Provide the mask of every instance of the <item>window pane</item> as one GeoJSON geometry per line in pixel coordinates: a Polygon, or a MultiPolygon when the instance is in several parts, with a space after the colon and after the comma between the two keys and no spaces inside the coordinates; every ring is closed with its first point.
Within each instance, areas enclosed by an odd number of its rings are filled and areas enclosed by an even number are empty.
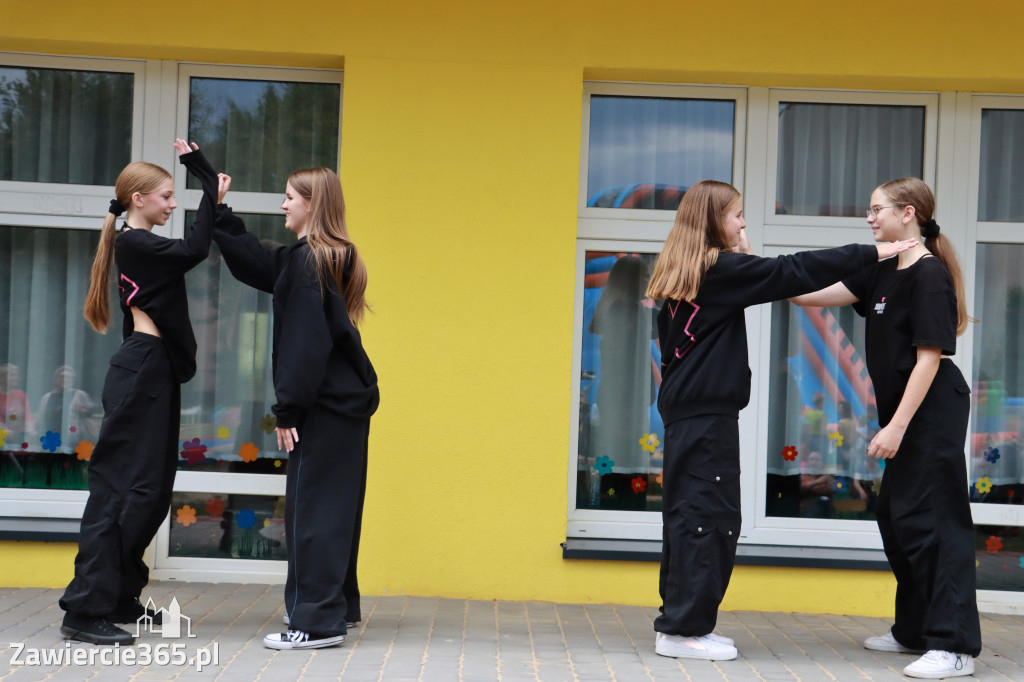
{"type": "Polygon", "coordinates": [[[134,78],[132,74],[57,69],[23,68],[0,66],[0,180],[97,185],[113,185],[120,171],[131,159],[134,78]]]}
{"type": "Polygon", "coordinates": [[[925,108],[916,106],[893,106],[781,102],[779,108],[776,214],[863,217],[872,192],[881,184],[891,179],[908,176],[923,177],[923,163],[925,108]]]}
{"type": "MultiPolygon", "coordinates": [[[[282,474],[286,472],[287,454],[278,450],[273,428],[276,423],[270,408],[276,402],[272,377],[272,296],[240,283],[231,275],[215,243],[207,260],[189,272],[186,279],[192,322],[198,344],[197,377],[182,386],[181,451],[179,470],[282,474]]],[[[269,245],[292,244],[296,236],[284,229],[284,215],[237,214],[245,220],[247,230],[269,245]]],[[[191,221],[195,214],[188,211],[187,220],[191,221]]]]}
{"type": "Polygon", "coordinates": [[[971,501],[1002,504],[1020,504],[1024,498],[1024,461],[1022,457],[1021,443],[1024,426],[1024,274],[1020,267],[1024,253],[1024,245],[978,243],[977,248],[977,283],[973,314],[979,320],[974,345],[974,385],[972,393],[971,478],[971,501]]]}
{"type": "Polygon", "coordinates": [[[712,179],[732,183],[735,107],[734,101],[608,96],[592,96],[590,102],[587,205],[595,207],[675,210],[686,188],[701,180],[712,179]]]}
{"type": "Polygon", "coordinates": [[[1024,541],[1020,526],[975,526],[976,538],[975,542],[977,562],[977,590],[996,590],[1024,592],[1024,541]]]}
{"type": "Polygon", "coordinates": [[[645,290],[656,255],[587,252],[584,304],[577,489],[577,509],[602,509],[661,510],[661,487],[660,480],[664,429],[655,403],[661,358],[657,343],[657,307],[651,299],[645,298],[645,290]]]}
{"type": "Polygon", "coordinates": [[[1024,110],[982,110],[981,151],[978,220],[986,221],[1024,222],[1024,194],[1019,189],[1024,183],[1024,110]]]}
{"type": "Polygon", "coordinates": [[[100,232],[92,231],[0,226],[0,437],[0,487],[85,489],[87,464],[102,421],[101,395],[108,362],[120,343],[120,324],[116,311],[110,334],[95,334],[83,317],[84,300],[88,289],[90,269],[100,232]]]}
{"type": "MultiPolygon", "coordinates": [[[[202,148],[214,167],[232,175],[232,189],[236,191],[283,193],[287,178],[294,169],[309,167],[338,168],[341,86],[337,84],[202,78],[191,78],[188,136],[202,148]]],[[[198,181],[189,175],[188,188],[200,188],[198,181]]]]}
{"type": "Polygon", "coordinates": [[[766,510],[767,516],[854,519],[874,519],[882,472],[877,459],[867,457],[867,446],[879,428],[874,394],[863,358],[864,322],[851,308],[801,308],[784,301],[772,303],[771,349],[767,459],[766,510]]]}
{"type": "Polygon", "coordinates": [[[181,557],[233,558],[246,559],[287,560],[286,546],[284,540],[284,497],[242,494],[212,494],[188,492],[175,492],[172,497],[169,548],[169,556],[181,557]]]}

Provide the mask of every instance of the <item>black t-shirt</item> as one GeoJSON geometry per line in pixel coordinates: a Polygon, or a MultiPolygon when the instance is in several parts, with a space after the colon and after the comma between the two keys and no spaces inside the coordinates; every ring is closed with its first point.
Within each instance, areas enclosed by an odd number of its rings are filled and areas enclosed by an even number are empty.
{"type": "Polygon", "coordinates": [[[916,363],[918,346],[937,347],[945,355],[953,355],[956,350],[957,304],[952,278],[939,257],[925,256],[903,270],[897,270],[898,258],[891,258],[864,269],[842,282],[859,301],[853,307],[866,321],[866,361],[877,401],[880,425],[885,426],[892,418],[901,400],[911,373],[916,363]]]}

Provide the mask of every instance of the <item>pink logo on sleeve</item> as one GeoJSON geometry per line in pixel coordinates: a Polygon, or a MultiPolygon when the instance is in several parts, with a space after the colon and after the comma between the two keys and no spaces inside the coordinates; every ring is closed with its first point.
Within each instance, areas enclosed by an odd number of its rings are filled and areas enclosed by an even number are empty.
{"type": "MultiPolygon", "coordinates": [[[[126,305],[130,306],[132,298],[137,294],[140,288],[137,284],[123,274],[121,274],[120,279],[126,282],[131,285],[134,289],[128,297],[126,301],[126,305]]],[[[125,289],[125,287],[118,286],[123,292],[125,289]]]]}

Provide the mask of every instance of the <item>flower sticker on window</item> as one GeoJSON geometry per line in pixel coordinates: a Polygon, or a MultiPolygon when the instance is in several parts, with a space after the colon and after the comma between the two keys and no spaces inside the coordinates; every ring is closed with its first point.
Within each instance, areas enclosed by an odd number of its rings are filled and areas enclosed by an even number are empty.
{"type": "Polygon", "coordinates": [[[91,460],[92,453],[94,448],[94,443],[87,441],[80,441],[75,450],[77,459],[80,460],[87,461],[91,460]]]}
{"type": "Polygon", "coordinates": [[[275,468],[279,468],[282,466],[281,461],[282,460],[276,459],[274,462],[274,464],[275,468]]]}
{"type": "Polygon", "coordinates": [[[176,511],[176,521],[180,524],[186,527],[196,522],[196,510],[189,505],[185,505],[177,510],[176,511]]]}
{"type": "Polygon", "coordinates": [[[792,461],[796,459],[798,455],[797,447],[793,446],[787,446],[783,448],[782,453],[783,458],[787,461],[792,461]]]}
{"type": "Polygon", "coordinates": [[[987,477],[982,477],[975,483],[975,487],[979,493],[984,494],[988,493],[991,490],[992,486],[991,480],[987,477]]]}
{"type": "Polygon", "coordinates": [[[652,433],[648,434],[645,434],[638,440],[643,450],[654,454],[660,444],[660,442],[656,433],[652,433]]]}
{"type": "Polygon", "coordinates": [[[226,508],[225,502],[218,497],[213,497],[212,499],[208,500],[205,506],[205,509],[208,515],[215,517],[221,516],[226,508]]]}
{"type": "Polygon", "coordinates": [[[275,431],[277,423],[276,418],[273,414],[266,414],[260,421],[261,428],[263,432],[269,435],[275,431]]]}
{"type": "Polygon", "coordinates": [[[183,442],[181,454],[188,464],[193,466],[203,462],[206,458],[204,453],[207,451],[207,446],[202,444],[199,438],[193,438],[192,440],[183,442]]]}
{"type": "Polygon", "coordinates": [[[249,529],[254,527],[256,523],[255,511],[246,509],[238,512],[236,519],[239,528],[245,529],[249,529]]]}
{"type": "Polygon", "coordinates": [[[609,488],[607,492],[607,493],[609,497],[613,497],[617,494],[614,488],[609,488]]]}
{"type": "Polygon", "coordinates": [[[1019,560],[1019,564],[1020,568],[1024,568],[1024,556],[1021,556],[1019,560]]]}
{"type": "Polygon", "coordinates": [[[631,485],[635,493],[643,493],[647,485],[646,479],[642,477],[636,477],[631,480],[631,485]]]}
{"type": "Polygon", "coordinates": [[[8,434],[8,431],[4,429],[0,428],[0,447],[4,446],[6,442],[6,438],[8,434]]]}
{"type": "Polygon", "coordinates": [[[43,449],[53,453],[61,446],[61,439],[58,433],[51,431],[47,431],[44,435],[40,437],[41,444],[43,449]]]}
{"type": "Polygon", "coordinates": [[[987,551],[994,552],[998,552],[1002,549],[1003,545],[1002,539],[998,537],[994,536],[990,536],[986,541],[986,547],[987,551]]]}
{"type": "Polygon", "coordinates": [[[70,432],[73,433],[77,432],[77,427],[75,426],[70,426],[69,429],[70,432]]]}
{"type": "Polygon", "coordinates": [[[830,433],[828,437],[836,441],[836,447],[842,447],[844,439],[843,440],[843,435],[838,432],[830,433]]]}
{"type": "Polygon", "coordinates": [[[217,433],[218,438],[223,439],[227,439],[230,435],[230,431],[227,427],[221,426],[223,427],[218,428],[217,433]]]}
{"type": "Polygon", "coordinates": [[[602,476],[612,472],[612,467],[614,466],[614,462],[609,456],[599,456],[596,460],[594,467],[598,474],[602,476]]]}
{"type": "Polygon", "coordinates": [[[1000,457],[1000,453],[998,448],[990,448],[985,451],[984,456],[985,460],[991,463],[997,463],[1000,457]]]}
{"type": "Polygon", "coordinates": [[[28,450],[29,444],[28,442],[22,442],[21,445],[21,449],[24,450],[28,450]]]}
{"type": "Polygon", "coordinates": [[[259,448],[255,446],[253,442],[249,442],[242,445],[238,454],[244,462],[251,462],[255,461],[260,450],[259,448]]]}

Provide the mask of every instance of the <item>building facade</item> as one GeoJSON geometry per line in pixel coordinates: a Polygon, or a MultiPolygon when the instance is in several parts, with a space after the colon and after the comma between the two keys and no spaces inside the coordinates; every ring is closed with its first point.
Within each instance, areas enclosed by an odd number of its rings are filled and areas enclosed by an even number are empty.
{"type": "MultiPolygon", "coordinates": [[[[181,236],[200,196],[175,161],[173,138],[193,139],[234,182],[228,201],[264,240],[287,242],[280,206],[286,177],[293,168],[322,165],[340,169],[351,232],[368,265],[373,312],[363,324],[364,343],[380,374],[382,406],[373,420],[360,576],[366,593],[656,604],[663,427],[653,406],[658,381],[652,305],[639,294],[685,188],[703,178],[723,179],[741,190],[753,250],[766,256],[870,240],[863,214],[873,187],[896,176],[921,176],[937,191],[939,223],[959,251],[973,323],[954,358],[973,385],[973,411],[966,453],[977,533],[980,600],[989,609],[1024,606],[1024,365],[1015,332],[1024,331],[1024,54],[1016,47],[1024,10],[1008,1],[965,10],[953,2],[862,3],[855,8],[802,1],[776,6],[742,0],[725,13],[713,4],[578,2],[313,3],[300,9],[230,0],[212,9],[190,0],[176,7],[59,2],[44,14],[24,3],[0,0],[0,394],[4,401],[0,469],[0,584],[60,586],[70,579],[89,454],[102,415],[99,394],[118,331],[97,336],[80,316],[91,262],[115,176],[128,161],[143,159],[173,170],[181,205],[163,233],[181,236]]],[[[806,310],[780,302],[748,311],[752,402],[741,415],[743,526],[739,565],[723,607],[887,615],[895,585],[886,568],[873,515],[880,469],[864,455],[874,428],[874,398],[863,362],[863,324],[850,309],[806,310]]],[[[201,369],[183,388],[180,467],[171,514],[150,550],[156,578],[282,581],[284,456],[272,441],[269,298],[237,285],[215,251],[187,279],[201,369]]]]}

